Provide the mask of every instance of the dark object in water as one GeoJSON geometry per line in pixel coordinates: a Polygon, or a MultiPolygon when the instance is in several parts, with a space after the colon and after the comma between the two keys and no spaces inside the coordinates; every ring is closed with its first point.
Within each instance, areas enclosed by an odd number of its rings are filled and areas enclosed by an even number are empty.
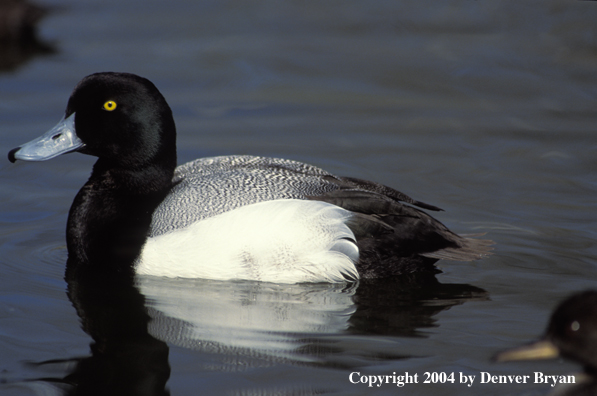
{"type": "Polygon", "coordinates": [[[12,70],[36,55],[55,53],[55,49],[50,45],[38,39],[37,34],[37,26],[41,19],[47,15],[50,9],[31,3],[25,0],[0,0],[0,71],[12,70]]]}

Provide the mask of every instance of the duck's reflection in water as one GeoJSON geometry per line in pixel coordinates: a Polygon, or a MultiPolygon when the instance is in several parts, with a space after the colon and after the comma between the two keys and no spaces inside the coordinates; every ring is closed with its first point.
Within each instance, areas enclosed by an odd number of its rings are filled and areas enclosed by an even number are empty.
{"type": "MultiPolygon", "coordinates": [[[[359,353],[337,345],[339,338],[375,334],[411,337],[425,336],[421,329],[437,325],[433,316],[447,308],[474,299],[487,299],[487,292],[469,285],[440,284],[433,275],[424,277],[363,281],[356,284],[297,284],[287,285],[251,282],[228,282],[142,277],[130,282],[113,282],[99,287],[97,279],[69,280],[69,296],[81,319],[83,328],[92,338],[90,357],[70,360],[77,363],[64,378],[43,380],[60,384],[66,395],[120,394],[135,395],[169,395],[166,384],[169,378],[168,345],[186,348],[223,358],[219,370],[234,370],[233,365],[311,364],[333,367],[343,366],[339,355],[359,353]]],[[[396,350],[384,358],[398,359],[411,357],[396,350]]]]}
{"type": "Polygon", "coordinates": [[[132,280],[121,279],[117,280],[86,276],[78,279],[68,279],[68,295],[80,318],[83,330],[94,339],[90,345],[91,356],[43,362],[37,365],[59,364],[70,369],[64,378],[45,378],[41,380],[52,382],[57,388],[56,394],[73,395],[141,395],[154,396],[170,395],[165,387],[170,375],[170,368],[168,360],[169,349],[166,343],[157,339],[148,333],[148,325],[151,320],[145,307],[145,298],[133,284],[132,280]]]}
{"type": "Polygon", "coordinates": [[[140,278],[137,284],[143,295],[147,296],[147,308],[153,319],[149,325],[150,333],[158,338],[179,346],[218,353],[260,354],[271,359],[277,358],[321,363],[321,348],[314,356],[309,353],[315,343],[326,345],[328,335],[356,334],[383,334],[401,336],[421,336],[419,329],[435,326],[434,315],[451,306],[472,299],[487,298],[487,292],[469,285],[440,284],[433,275],[418,278],[364,281],[354,284],[295,284],[291,285],[250,282],[225,282],[202,280],[170,279],[147,277],[140,278]]]}

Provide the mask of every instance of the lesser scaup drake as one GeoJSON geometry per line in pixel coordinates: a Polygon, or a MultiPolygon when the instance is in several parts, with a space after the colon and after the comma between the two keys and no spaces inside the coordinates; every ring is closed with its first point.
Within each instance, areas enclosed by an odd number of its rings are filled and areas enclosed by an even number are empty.
{"type": "MultiPolygon", "coordinates": [[[[584,365],[585,376],[577,376],[575,388],[565,388],[563,392],[557,394],[592,395],[597,394],[597,290],[587,290],[575,294],[562,301],[553,312],[544,335],[540,340],[527,345],[502,352],[496,355],[493,359],[499,362],[525,360],[550,359],[562,356],[584,365]]],[[[555,381],[562,383],[569,383],[567,376],[556,376],[555,381]]]]}
{"type": "Polygon", "coordinates": [[[313,166],[289,160],[248,156],[232,156],[201,159],[176,167],[176,132],[171,110],[157,88],[148,80],[132,74],[111,72],[89,75],[76,86],[68,102],[63,121],[39,138],[9,152],[9,160],[43,161],[73,151],[98,156],[91,177],[78,193],[70,210],[67,228],[68,259],[84,266],[100,266],[102,270],[174,277],[192,277],[224,280],[237,279],[277,282],[334,282],[387,276],[424,271],[437,272],[433,264],[441,258],[465,261],[481,258],[489,252],[491,241],[458,236],[432,217],[413,206],[431,210],[440,209],[415,200],[393,189],[373,182],[333,175],[313,166]]]}

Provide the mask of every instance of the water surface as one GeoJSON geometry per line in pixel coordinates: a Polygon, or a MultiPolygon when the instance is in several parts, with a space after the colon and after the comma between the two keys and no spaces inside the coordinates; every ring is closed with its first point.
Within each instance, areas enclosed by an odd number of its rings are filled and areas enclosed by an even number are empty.
{"type": "Polygon", "coordinates": [[[495,352],[539,337],[556,302],[573,292],[595,286],[596,275],[597,111],[597,3],[580,1],[504,2],[445,1],[441,2],[231,1],[98,1],[72,2],[45,0],[54,10],[40,25],[39,36],[54,46],[57,52],[38,56],[0,75],[0,134],[3,153],[41,134],[60,119],[72,88],[85,75],[99,71],[129,71],[152,79],[170,103],[178,126],[179,164],[204,155],[248,154],[283,157],[312,163],[334,173],[375,180],[445,210],[436,216],[457,233],[485,233],[496,242],[495,256],[473,263],[438,262],[441,273],[435,279],[392,280],[354,285],[278,285],[237,282],[143,279],[137,289],[120,291],[123,301],[121,310],[107,314],[101,302],[83,293],[71,303],[63,277],[66,254],[64,234],[67,213],[72,199],[89,174],[93,159],[76,153],[42,163],[0,163],[2,179],[0,225],[0,389],[3,395],[55,395],[69,386],[39,379],[61,380],[75,372],[79,381],[94,380],[82,369],[102,363],[91,352],[97,324],[113,330],[142,327],[149,333],[121,347],[130,354],[110,361],[122,378],[148,381],[173,395],[350,395],[407,393],[411,395],[543,395],[552,389],[546,384],[409,384],[399,390],[395,384],[372,388],[350,382],[350,373],[382,375],[438,373],[491,374],[567,374],[580,368],[560,360],[533,363],[495,364],[489,360],[495,352]],[[147,323],[138,314],[146,309],[153,319],[147,323]]]}

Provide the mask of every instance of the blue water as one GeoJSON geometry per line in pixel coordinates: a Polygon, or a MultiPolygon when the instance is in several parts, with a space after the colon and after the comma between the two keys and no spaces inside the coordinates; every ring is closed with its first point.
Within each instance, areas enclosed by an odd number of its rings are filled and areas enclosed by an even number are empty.
{"type": "MultiPolygon", "coordinates": [[[[130,380],[129,369],[162,379],[171,395],[358,395],[379,394],[444,395],[544,395],[552,389],[546,384],[479,384],[481,373],[520,375],[573,373],[581,368],[564,360],[495,364],[489,358],[496,352],[540,337],[552,309],[565,295],[597,285],[597,173],[597,73],[597,2],[502,2],[270,1],[97,1],[75,2],[45,0],[53,9],[39,26],[39,37],[56,49],[54,53],[31,57],[14,69],[0,71],[0,145],[3,153],[43,133],[60,119],[73,86],[86,74],[107,70],[132,72],[150,78],[168,99],[177,121],[180,164],[203,155],[246,154],[283,157],[311,163],[334,173],[375,180],[445,210],[436,216],[457,233],[483,233],[496,242],[495,255],[475,263],[439,262],[440,273],[433,282],[405,283],[390,281],[355,285],[296,285],[145,279],[138,285],[146,300],[143,307],[123,302],[123,313],[144,309],[150,314],[148,345],[158,351],[156,361],[143,357],[111,361],[108,366],[130,380]],[[418,374],[419,384],[371,386],[350,381],[362,375],[418,374]],[[422,384],[426,373],[455,373],[455,383],[422,384]],[[478,376],[472,387],[459,383],[460,374],[478,376]]],[[[89,323],[105,324],[102,318],[81,317],[67,296],[64,279],[66,215],[74,196],[89,174],[94,158],[73,154],[42,163],[0,163],[0,391],[1,395],[54,395],[70,387],[58,382],[87,364],[99,364],[90,351],[93,344],[89,323]]],[[[110,324],[116,328],[132,325],[132,319],[110,324]]]]}

